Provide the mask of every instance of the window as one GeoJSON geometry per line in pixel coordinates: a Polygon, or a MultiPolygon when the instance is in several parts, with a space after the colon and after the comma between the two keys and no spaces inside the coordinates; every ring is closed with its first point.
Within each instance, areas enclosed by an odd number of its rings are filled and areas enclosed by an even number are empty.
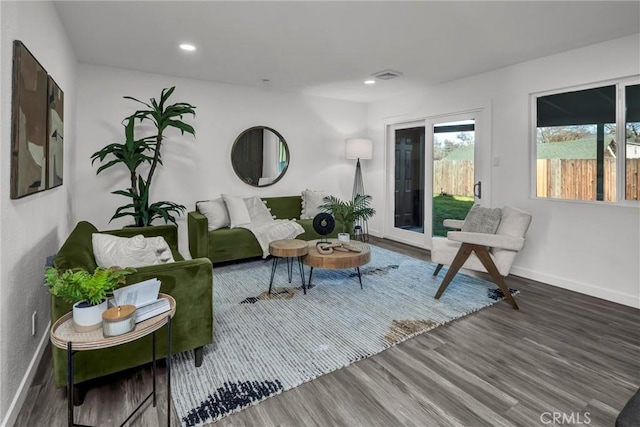
{"type": "Polygon", "coordinates": [[[604,86],[534,97],[536,125],[535,132],[535,186],[536,197],[560,199],[615,202],[620,199],[639,200],[640,190],[638,174],[640,167],[640,85],[617,82],[604,86]],[[618,111],[617,106],[623,106],[622,112],[618,111]]]}
{"type": "Polygon", "coordinates": [[[626,166],[625,175],[625,198],[628,200],[640,200],[640,180],[639,176],[640,172],[640,85],[630,85],[625,88],[625,101],[626,105],[625,118],[625,143],[626,147],[625,154],[625,162],[626,166]]]}

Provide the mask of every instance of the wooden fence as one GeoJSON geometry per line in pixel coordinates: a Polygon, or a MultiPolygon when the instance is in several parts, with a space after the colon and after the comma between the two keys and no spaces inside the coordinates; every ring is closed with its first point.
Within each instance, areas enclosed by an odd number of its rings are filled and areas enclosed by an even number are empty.
{"type": "MultiPolygon", "coordinates": [[[[595,159],[537,159],[537,197],[544,197],[581,200],[596,200],[597,163],[595,159]]],[[[461,196],[473,196],[474,175],[473,170],[473,162],[468,160],[436,160],[434,164],[434,183],[433,190],[436,195],[442,193],[461,196]]],[[[640,200],[640,159],[626,159],[626,182],[625,194],[627,200],[640,200]]],[[[616,201],[616,163],[614,158],[606,156],[604,160],[604,201],[616,201]]]]}
{"type": "MultiPolygon", "coordinates": [[[[597,164],[596,159],[537,159],[536,185],[538,197],[544,197],[581,200],[596,200],[597,164]]],[[[640,169],[640,159],[626,159],[626,186],[625,191],[626,199],[633,200],[640,199],[639,173],[640,169]]],[[[612,157],[605,157],[604,162],[603,179],[604,201],[616,201],[616,160],[612,157]]]]}
{"type": "Polygon", "coordinates": [[[438,160],[434,162],[434,177],[433,190],[434,194],[438,194],[445,193],[450,195],[465,196],[473,196],[474,174],[474,170],[473,161],[467,160],[438,160]]]}

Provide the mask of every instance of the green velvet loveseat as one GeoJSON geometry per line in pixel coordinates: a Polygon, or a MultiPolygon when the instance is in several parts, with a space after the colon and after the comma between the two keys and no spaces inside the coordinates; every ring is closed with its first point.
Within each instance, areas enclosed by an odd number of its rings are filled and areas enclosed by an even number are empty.
{"type": "MultiPolygon", "coordinates": [[[[248,258],[261,257],[263,253],[258,242],[249,230],[241,228],[235,228],[231,229],[227,227],[212,231],[208,231],[208,219],[198,211],[196,206],[196,210],[188,213],[188,233],[190,254],[194,258],[207,257],[214,263],[231,261],[248,258]]],[[[302,196],[285,196],[281,197],[262,198],[276,219],[295,219],[304,228],[305,232],[297,237],[297,239],[312,240],[322,237],[313,230],[312,219],[300,219],[302,208],[302,196]]],[[[334,231],[327,237],[336,238],[342,228],[341,224],[337,222],[334,231]]]]}
{"type": "MultiPolygon", "coordinates": [[[[169,225],[129,228],[102,232],[122,237],[130,237],[141,234],[147,237],[161,236],[167,241],[176,262],[172,263],[137,268],[135,273],[127,276],[127,285],[156,277],[162,282],[160,292],[171,295],[176,301],[176,312],[172,321],[172,352],[177,353],[194,349],[197,367],[202,363],[202,347],[213,342],[213,299],[212,264],[207,258],[185,260],[178,251],[177,227],[169,225]]],[[[74,357],[74,382],[79,383],[151,362],[152,358],[152,337],[150,335],[131,343],[103,350],[87,351],[78,352],[74,357]]],[[[60,270],[75,268],[83,268],[92,273],[97,267],[92,246],[92,233],[99,233],[95,226],[87,222],[83,221],[78,223],[53,260],[53,266],[60,270]]],[[[67,385],[67,362],[66,351],[53,347],[53,358],[55,382],[59,388],[67,385]]],[[[72,309],[71,305],[52,295],[51,316],[52,323],[72,309]]],[[[157,332],[157,354],[161,359],[166,353],[167,340],[166,327],[157,332]]]]}

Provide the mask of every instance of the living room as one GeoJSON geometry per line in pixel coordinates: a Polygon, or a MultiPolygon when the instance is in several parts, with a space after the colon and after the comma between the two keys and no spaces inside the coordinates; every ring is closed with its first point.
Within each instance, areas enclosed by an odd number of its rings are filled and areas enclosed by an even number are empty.
{"type": "MultiPolygon", "coordinates": [[[[0,307],[0,419],[9,426],[15,422],[49,341],[50,295],[41,283],[46,258],[56,253],[79,221],[88,220],[101,230],[124,227],[127,219],[108,221],[121,199],[112,193],[117,182],[126,182],[126,174],[114,172],[97,176],[89,156],[122,135],[121,120],[135,109],[123,95],[145,100],[158,95],[163,88],[176,86],[175,98],[197,106],[197,115],[191,120],[197,136],[171,136],[163,151],[164,164],[154,190],[158,199],[175,201],[192,210],[196,201],[219,197],[220,193],[263,197],[296,195],[307,188],[348,198],[352,191],[354,162],[344,157],[344,140],[356,136],[373,140],[373,159],[362,161],[364,185],[378,214],[369,220],[369,234],[380,238],[389,237],[390,213],[388,143],[391,126],[479,110],[484,144],[481,155],[488,166],[483,171],[483,205],[493,207],[514,206],[531,213],[533,218],[524,249],[517,256],[511,275],[603,300],[609,312],[615,305],[640,309],[640,214],[638,201],[625,200],[615,203],[566,201],[536,197],[532,185],[532,94],[639,76],[640,72],[640,25],[637,2],[568,2],[558,6],[559,17],[580,12],[592,22],[607,19],[606,30],[592,33],[588,25],[580,25],[583,32],[557,50],[543,22],[531,41],[540,54],[527,49],[528,57],[513,50],[510,60],[479,71],[427,82],[391,96],[384,96],[385,82],[395,89],[416,76],[390,60],[403,63],[401,57],[380,58],[379,66],[361,75],[342,76],[343,82],[325,82],[292,89],[273,75],[287,76],[273,62],[260,71],[260,76],[249,86],[205,79],[204,57],[179,52],[176,45],[190,34],[176,34],[173,42],[139,49],[141,69],[117,63],[119,44],[109,46],[108,40],[82,38],[102,18],[112,25],[114,34],[130,22],[122,10],[107,3],[75,2],[4,2],[0,3],[1,31],[1,111],[3,183],[0,205],[0,282],[3,286],[0,307]],[[12,40],[21,40],[58,83],[65,95],[64,183],[60,187],[15,200],[9,198],[11,132],[12,40]],[[275,185],[259,189],[247,186],[234,173],[230,160],[231,147],[242,130],[259,125],[269,126],[284,135],[292,157],[286,175],[275,185]],[[397,68],[406,73],[395,82],[376,81],[374,96],[363,91],[362,79],[385,68],[397,68]],[[85,54],[92,44],[109,47],[113,61],[106,66],[97,47],[95,56],[85,54]],[[154,61],[167,62],[167,69],[147,70],[154,61]],[[182,69],[193,69],[187,78],[182,69]]],[[[242,49],[242,32],[224,20],[246,16],[268,20],[291,14],[317,13],[318,19],[300,26],[300,32],[317,31],[317,43],[294,55],[303,64],[309,54],[327,55],[339,46],[323,47],[323,41],[338,25],[329,26],[320,18],[334,14],[349,35],[347,18],[362,15],[383,29],[388,13],[396,8],[402,16],[412,15],[410,7],[418,7],[416,15],[428,15],[419,5],[311,3],[306,11],[299,3],[245,3],[238,6],[223,2],[208,12],[215,17],[217,44],[236,42],[242,49]]],[[[131,13],[145,11],[150,15],[138,25],[162,25],[168,34],[183,5],[172,2],[163,13],[158,3],[129,5],[131,13]]],[[[179,247],[186,257],[189,247],[186,216],[178,218],[179,247]]],[[[456,56],[443,48],[435,54],[425,53],[423,63],[437,65],[456,56]]],[[[506,3],[505,9],[521,8],[523,19],[540,7],[506,3]]],[[[424,40],[407,43],[407,51],[420,52],[424,40]]],[[[508,37],[513,21],[503,29],[493,28],[502,37],[508,37]]],[[[431,250],[428,238],[423,243],[407,242],[412,246],[431,250]]],[[[637,353],[637,334],[626,351],[637,353]]],[[[638,375],[628,388],[638,387],[638,375]]],[[[228,64],[221,60],[216,66],[224,69],[228,64]]],[[[357,63],[358,52],[349,52],[357,63]]],[[[457,3],[461,10],[472,5],[457,3]]],[[[480,46],[483,40],[467,40],[480,46]]]]}

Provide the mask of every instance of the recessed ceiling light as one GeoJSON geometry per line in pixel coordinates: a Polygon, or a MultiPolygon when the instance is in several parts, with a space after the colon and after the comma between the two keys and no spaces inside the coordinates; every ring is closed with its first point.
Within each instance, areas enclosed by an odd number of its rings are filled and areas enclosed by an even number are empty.
{"type": "Polygon", "coordinates": [[[365,79],[364,84],[369,85],[375,84],[375,80],[369,79],[371,80],[366,80],[365,79]]]}
{"type": "Polygon", "coordinates": [[[189,44],[184,43],[186,44],[180,44],[179,46],[182,50],[189,51],[195,51],[196,49],[197,48],[193,45],[189,44]]]}

